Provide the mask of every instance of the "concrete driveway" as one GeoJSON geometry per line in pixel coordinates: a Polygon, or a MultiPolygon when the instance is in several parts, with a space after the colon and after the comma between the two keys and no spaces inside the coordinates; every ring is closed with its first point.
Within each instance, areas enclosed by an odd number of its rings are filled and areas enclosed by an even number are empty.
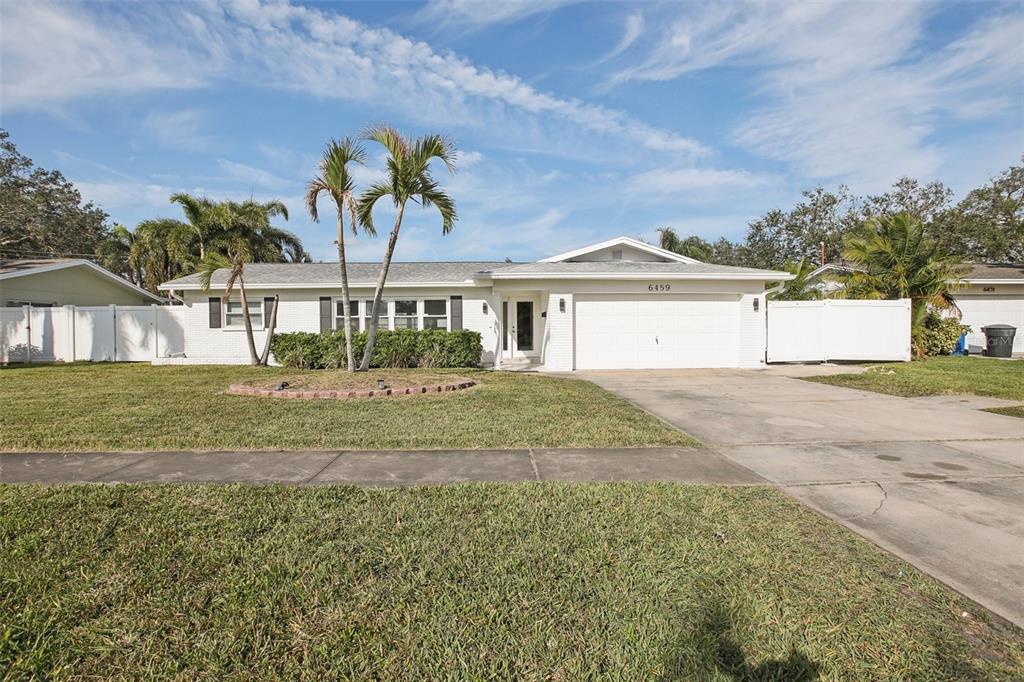
{"type": "Polygon", "coordinates": [[[904,398],[801,381],[797,376],[851,370],[837,367],[779,366],[763,370],[689,370],[586,372],[581,374],[698,438],[724,456],[764,477],[807,505],[840,522],[1001,615],[1024,627],[1024,420],[977,411],[982,407],[1010,404],[1002,401],[969,397],[904,398]]]}

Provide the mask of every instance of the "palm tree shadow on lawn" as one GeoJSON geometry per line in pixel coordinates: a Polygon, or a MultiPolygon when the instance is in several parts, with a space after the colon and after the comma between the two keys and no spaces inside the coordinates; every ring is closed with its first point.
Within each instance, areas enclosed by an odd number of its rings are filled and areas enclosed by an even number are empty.
{"type": "Polygon", "coordinates": [[[706,616],[698,630],[690,632],[685,642],[681,639],[675,651],[671,652],[665,663],[662,681],[693,679],[702,667],[707,672],[716,672],[721,676],[735,680],[774,680],[790,682],[806,682],[818,679],[820,665],[798,650],[792,648],[786,658],[767,660],[753,667],[747,660],[741,648],[730,634],[733,624],[726,609],[719,603],[710,607],[706,616]],[[713,667],[709,670],[703,666],[710,660],[713,667]]]}

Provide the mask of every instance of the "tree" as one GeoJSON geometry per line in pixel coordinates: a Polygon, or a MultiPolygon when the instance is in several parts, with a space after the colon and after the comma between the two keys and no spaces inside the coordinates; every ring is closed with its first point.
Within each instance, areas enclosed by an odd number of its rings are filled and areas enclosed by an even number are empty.
{"type": "Polygon", "coordinates": [[[454,173],[457,153],[451,142],[439,135],[428,135],[415,139],[407,138],[390,126],[383,125],[369,129],[364,137],[383,145],[387,151],[387,181],[373,184],[364,191],[359,200],[357,210],[358,217],[365,229],[374,230],[372,214],[375,203],[383,197],[390,197],[396,210],[396,218],[389,238],[376,286],[365,351],[359,370],[368,370],[376,338],[382,293],[396,245],[407,203],[411,200],[425,208],[436,207],[442,218],[442,234],[447,234],[453,229],[457,216],[454,200],[437,184],[431,172],[430,163],[433,159],[441,160],[450,173],[454,173]]]}
{"type": "Polygon", "coordinates": [[[861,204],[859,212],[865,220],[875,216],[906,214],[918,220],[927,226],[941,216],[948,209],[954,193],[952,189],[937,181],[922,185],[915,179],[904,176],[895,182],[889,191],[880,195],[868,196],[861,204]]]}
{"type": "Polygon", "coordinates": [[[106,269],[127,279],[134,284],[141,285],[143,278],[140,268],[131,265],[131,257],[135,236],[133,232],[121,224],[115,224],[112,229],[110,235],[99,244],[96,253],[99,264],[106,269]]]}
{"type": "Polygon", "coordinates": [[[132,237],[131,248],[129,254],[128,267],[141,273],[139,285],[157,294],[159,285],[184,273],[195,271],[195,266],[184,267],[182,262],[172,248],[174,234],[180,227],[181,223],[173,219],[162,218],[143,221],[137,225],[132,237]]]}
{"type": "MultiPolygon", "coordinates": [[[[261,359],[256,352],[252,326],[244,280],[244,265],[251,260],[252,255],[248,249],[248,245],[243,238],[237,237],[228,244],[224,244],[226,253],[211,251],[206,254],[200,264],[200,271],[201,284],[204,291],[210,291],[212,287],[212,280],[216,272],[224,269],[228,270],[222,301],[226,305],[236,284],[238,288],[245,332],[252,366],[261,364],[261,359]]],[[[272,336],[273,330],[268,330],[268,334],[272,336]]]]}
{"type": "Polygon", "coordinates": [[[839,258],[842,246],[843,236],[855,227],[858,222],[853,200],[845,186],[840,186],[835,193],[820,187],[802,193],[806,200],[799,202],[791,211],[773,210],[749,224],[745,242],[741,248],[741,263],[750,267],[771,268],[788,261],[797,261],[806,258],[818,263],[824,243],[825,261],[831,262],[839,258]]]}
{"type": "Polygon", "coordinates": [[[795,278],[781,284],[779,289],[768,295],[771,300],[795,301],[801,301],[818,300],[822,298],[822,292],[811,278],[811,273],[817,268],[813,262],[805,258],[797,262],[793,261],[786,262],[783,267],[788,272],[794,274],[795,278]]]}
{"type": "MultiPolygon", "coordinates": [[[[365,164],[365,150],[347,137],[340,142],[331,139],[319,164],[319,174],[307,186],[306,205],[313,222],[319,222],[317,201],[322,192],[327,194],[334,200],[337,216],[337,245],[342,291],[342,298],[348,371],[353,372],[355,368],[352,334],[351,306],[344,238],[344,216],[347,210],[351,216],[350,225],[354,237],[360,224],[356,212],[356,198],[354,194],[354,182],[348,170],[348,163],[365,164]]],[[[364,224],[362,228],[371,234],[375,234],[373,228],[364,224]]]]}
{"type": "Polygon", "coordinates": [[[674,229],[670,227],[658,228],[660,247],[666,250],[704,262],[712,262],[715,247],[710,243],[696,235],[692,235],[684,239],[680,239],[674,229]]]}
{"type": "Polygon", "coordinates": [[[973,190],[957,205],[940,216],[929,229],[929,236],[939,241],[945,249],[969,259],[988,262],[1000,262],[1019,263],[1024,262],[1024,156],[1021,165],[1011,167],[982,187],[973,190]]]}
{"type": "Polygon", "coordinates": [[[0,253],[17,256],[91,256],[108,234],[107,214],[90,202],[84,202],[80,192],[58,171],[51,171],[35,166],[32,160],[18,152],[7,131],[0,129],[0,253]]]}
{"type": "Polygon", "coordinates": [[[955,300],[950,292],[957,284],[964,273],[958,258],[945,252],[938,243],[926,237],[920,220],[906,213],[900,213],[893,216],[882,216],[867,220],[846,238],[842,255],[856,267],[841,278],[845,286],[836,295],[846,298],[883,299],[897,299],[906,298],[911,300],[912,333],[918,346],[925,318],[929,310],[956,310],[955,300]]]}
{"type": "Polygon", "coordinates": [[[301,262],[310,260],[299,238],[292,233],[272,225],[272,220],[278,216],[288,220],[288,208],[280,201],[259,202],[252,199],[243,202],[229,201],[214,201],[205,197],[195,197],[186,193],[174,193],[169,200],[181,206],[187,222],[175,221],[176,225],[169,237],[168,248],[183,271],[193,272],[209,251],[222,247],[231,242],[241,232],[246,240],[253,262],[301,262]]]}

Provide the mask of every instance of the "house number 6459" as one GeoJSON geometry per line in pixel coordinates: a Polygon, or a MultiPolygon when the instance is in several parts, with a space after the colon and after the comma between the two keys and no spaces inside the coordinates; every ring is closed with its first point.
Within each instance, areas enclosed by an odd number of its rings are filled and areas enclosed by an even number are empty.
{"type": "Polygon", "coordinates": [[[651,292],[665,292],[670,291],[670,284],[650,284],[647,289],[651,292]]]}

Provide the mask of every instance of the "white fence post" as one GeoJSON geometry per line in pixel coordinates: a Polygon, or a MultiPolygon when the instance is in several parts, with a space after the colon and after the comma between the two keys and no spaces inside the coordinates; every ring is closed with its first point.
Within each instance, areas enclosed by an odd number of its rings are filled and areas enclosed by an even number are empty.
{"type": "Polygon", "coordinates": [[[31,314],[31,305],[23,305],[23,313],[25,317],[25,329],[26,339],[25,364],[31,364],[31,331],[32,327],[31,314]]]}
{"type": "Polygon", "coordinates": [[[156,360],[159,356],[159,306],[156,304],[152,304],[151,307],[153,319],[151,324],[153,337],[153,359],[156,360]]]}

